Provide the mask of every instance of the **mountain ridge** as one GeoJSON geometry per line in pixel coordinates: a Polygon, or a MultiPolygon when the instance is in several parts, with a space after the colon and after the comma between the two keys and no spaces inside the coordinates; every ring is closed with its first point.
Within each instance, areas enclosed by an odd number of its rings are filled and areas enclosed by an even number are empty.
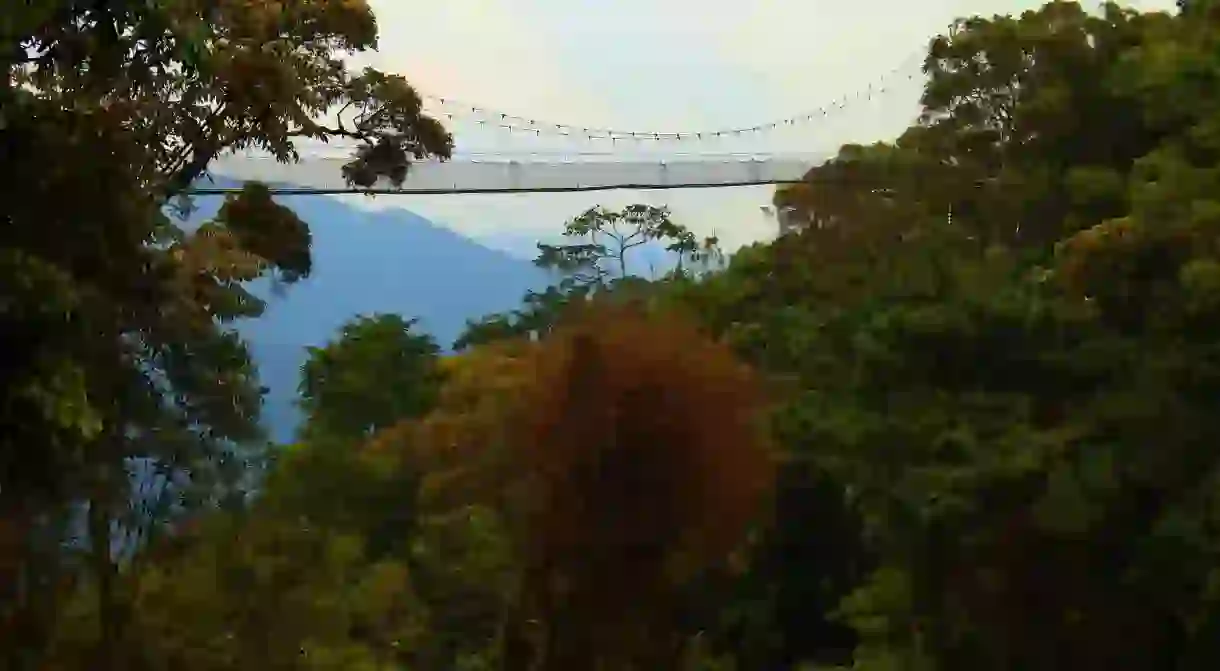
{"type": "MultiPolygon", "coordinates": [[[[261,318],[239,321],[235,327],[249,345],[267,393],[264,400],[264,424],[276,442],[292,441],[300,416],[295,403],[300,370],[310,346],[320,346],[336,337],[342,324],[359,315],[393,313],[419,320],[420,328],[432,335],[446,352],[469,320],[517,307],[526,291],[541,289],[550,283],[546,271],[405,209],[365,210],[326,196],[282,195],[275,199],[290,208],[311,227],[313,266],[310,276],[278,292],[267,281],[256,283],[251,289],[268,304],[261,318]]],[[[187,221],[188,227],[213,216],[223,202],[224,196],[195,196],[195,209],[187,221]]],[[[240,186],[241,182],[219,176],[208,182],[211,187],[240,186]]]]}

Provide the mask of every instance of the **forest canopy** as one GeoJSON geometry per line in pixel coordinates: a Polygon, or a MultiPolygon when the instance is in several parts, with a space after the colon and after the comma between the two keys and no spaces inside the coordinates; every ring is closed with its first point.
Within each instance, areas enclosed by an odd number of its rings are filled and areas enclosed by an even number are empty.
{"type": "Polygon", "coordinates": [[[574,213],[559,244],[540,245],[537,264],[555,272],[554,287],[525,296],[518,311],[475,319],[450,354],[409,315],[359,315],[309,356],[300,380],[304,426],[292,445],[271,445],[260,432],[257,368],[232,324],[262,311],[250,282],[271,275],[288,284],[312,274],[310,225],[251,183],[200,228],[186,231],[172,209],[217,156],[256,145],[290,161],[293,137],[349,137],[360,146],[345,174],[355,187],[406,177],[413,159],[449,156],[453,141],[401,77],[344,68],[342,54],[374,46],[377,23],[364,2],[24,2],[0,22],[0,184],[5,222],[0,255],[0,331],[5,334],[0,447],[0,668],[49,669],[690,670],[1210,669],[1220,660],[1220,325],[1220,3],[1192,0],[1167,13],[1056,1],[1019,15],[963,18],[927,44],[920,115],[894,140],[848,147],[773,197],[798,225],[783,236],[726,255],[665,209],[642,205],[574,213]],[[683,261],[664,278],[631,278],[624,259],[638,240],[659,241],[683,261]],[[313,119],[342,107],[356,123],[332,128],[313,119]]]}

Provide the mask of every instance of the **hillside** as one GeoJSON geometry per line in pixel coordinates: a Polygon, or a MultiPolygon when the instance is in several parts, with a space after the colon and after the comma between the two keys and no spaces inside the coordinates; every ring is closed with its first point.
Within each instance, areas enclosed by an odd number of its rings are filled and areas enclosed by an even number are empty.
{"type": "MultiPolygon", "coordinates": [[[[421,327],[432,333],[443,347],[448,347],[460,332],[466,320],[515,307],[528,289],[546,285],[546,275],[528,262],[488,248],[404,209],[369,212],[324,196],[287,196],[279,198],[310,224],[313,235],[314,270],[311,276],[280,293],[261,286],[259,293],[269,301],[264,317],[241,324],[239,330],[249,339],[265,386],[269,388],[263,419],[277,441],[290,440],[298,418],[293,402],[306,346],[319,345],[331,339],[343,322],[358,314],[390,312],[421,319],[421,327]]],[[[222,199],[218,195],[198,198],[199,209],[191,218],[197,221],[214,213],[222,199]]]]}

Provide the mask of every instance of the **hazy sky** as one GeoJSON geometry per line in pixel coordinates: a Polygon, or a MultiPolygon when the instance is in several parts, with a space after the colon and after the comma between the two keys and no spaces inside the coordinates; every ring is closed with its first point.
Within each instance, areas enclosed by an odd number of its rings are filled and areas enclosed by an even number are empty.
{"type": "MultiPolygon", "coordinates": [[[[405,75],[422,93],[472,102],[487,108],[558,123],[639,130],[690,131],[759,124],[817,108],[873,84],[904,64],[903,77],[887,94],[852,104],[825,122],[787,133],[753,138],[748,150],[805,152],[832,149],[845,142],[892,139],[914,117],[921,81],[904,77],[915,72],[925,43],[958,16],[1017,12],[1039,6],[1039,0],[753,0],[719,3],[702,0],[453,0],[429,2],[370,0],[380,22],[381,49],[364,60],[382,69],[405,75]]],[[[671,205],[679,219],[699,233],[715,231],[731,246],[769,235],[772,225],[759,208],[770,201],[772,186],[688,191],[480,195],[355,197],[354,201],[373,207],[403,207],[482,240],[524,241],[559,230],[565,219],[592,205],[643,202],[671,205]]],[[[460,149],[481,151],[547,149],[606,150],[605,142],[538,140],[480,129],[468,120],[450,123],[460,149]]],[[[1128,3],[1146,9],[1171,8],[1173,0],[1146,0],[1128,3]]],[[[717,151],[719,147],[702,144],[682,147],[687,151],[717,151]]]]}

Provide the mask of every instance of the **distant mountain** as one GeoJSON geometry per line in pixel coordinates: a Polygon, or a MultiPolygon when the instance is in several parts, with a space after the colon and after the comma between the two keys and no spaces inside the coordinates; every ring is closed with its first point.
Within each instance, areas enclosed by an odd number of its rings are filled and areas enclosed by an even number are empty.
{"type": "MultiPolygon", "coordinates": [[[[545,273],[528,262],[475,242],[407,210],[366,211],[325,196],[283,196],[276,199],[293,209],[312,228],[314,265],[312,275],[276,295],[266,284],[257,290],[269,303],[264,317],[240,324],[239,329],[250,343],[264,384],[270,389],[264,410],[265,422],[276,441],[290,440],[300,419],[294,403],[306,346],[318,346],[332,339],[345,321],[360,313],[387,312],[421,319],[421,325],[447,350],[469,319],[516,307],[528,289],[540,289],[549,283],[545,273]]],[[[198,210],[190,219],[196,221],[213,216],[223,199],[219,196],[198,197],[198,210]]],[[[213,186],[227,183],[217,178],[213,186]]]]}

